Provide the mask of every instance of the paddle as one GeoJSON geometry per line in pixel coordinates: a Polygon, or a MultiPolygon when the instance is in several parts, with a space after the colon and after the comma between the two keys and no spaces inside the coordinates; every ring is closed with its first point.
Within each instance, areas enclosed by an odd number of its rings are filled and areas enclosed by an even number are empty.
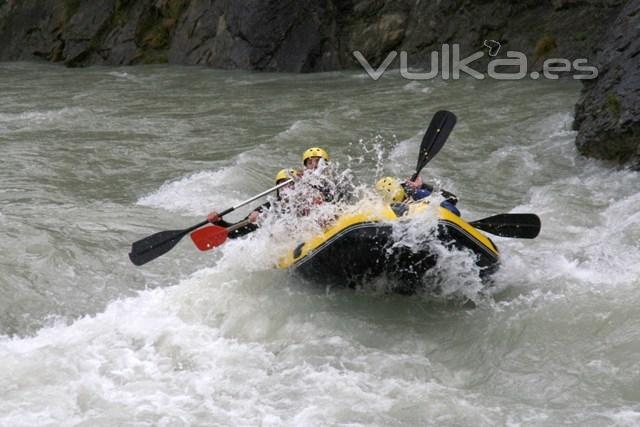
{"type": "MultiPolygon", "coordinates": [[[[171,250],[185,235],[209,223],[210,222],[206,220],[184,230],[175,230],[159,232],[133,243],[129,257],[133,264],[139,266],[147,263],[171,250]]],[[[221,217],[253,201],[262,197],[291,183],[293,180],[289,179],[257,195],[219,213],[221,217]]]]}
{"type": "Polygon", "coordinates": [[[533,239],[539,234],[541,226],[541,221],[537,215],[529,213],[503,213],[471,222],[469,224],[479,229],[501,237],[522,238],[533,239]]]}
{"type": "Polygon", "coordinates": [[[132,263],[137,266],[140,266],[147,263],[171,250],[186,234],[210,222],[206,220],[184,230],[177,230],[163,231],[152,235],[133,243],[129,257],[132,263]]]}
{"type": "Polygon", "coordinates": [[[214,248],[224,243],[228,237],[229,233],[247,225],[251,222],[247,219],[231,226],[226,228],[221,226],[215,225],[204,227],[193,232],[190,236],[196,247],[201,251],[206,251],[214,248]]]}
{"type": "MultiPolygon", "coordinates": [[[[513,214],[501,214],[481,219],[470,223],[473,226],[481,230],[503,237],[526,238],[535,238],[539,233],[541,226],[540,219],[535,214],[515,213],[513,214]]],[[[440,151],[457,121],[455,114],[445,110],[441,110],[434,115],[421,143],[415,174],[409,180],[414,181],[429,161],[440,151]]],[[[446,199],[458,199],[452,193],[441,191],[446,199]]]]}
{"type": "Polygon", "coordinates": [[[432,158],[440,151],[454,126],[455,126],[457,118],[453,113],[445,110],[439,110],[433,117],[421,143],[416,169],[416,171],[409,181],[415,181],[421,171],[432,158]]]}

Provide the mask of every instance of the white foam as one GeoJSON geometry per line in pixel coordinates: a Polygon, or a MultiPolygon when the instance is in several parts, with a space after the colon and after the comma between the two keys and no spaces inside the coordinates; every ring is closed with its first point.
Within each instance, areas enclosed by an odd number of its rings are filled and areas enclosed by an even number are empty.
{"type": "Polygon", "coordinates": [[[131,80],[136,80],[136,77],[130,73],[114,71],[112,72],[107,73],[107,75],[118,78],[118,79],[131,80]]]}
{"type": "Polygon", "coordinates": [[[432,92],[433,90],[434,89],[424,84],[417,81],[413,81],[403,86],[403,89],[406,91],[423,94],[428,94],[432,92]]]}
{"type": "Polygon", "coordinates": [[[392,171],[404,175],[407,170],[411,170],[415,163],[417,154],[424,131],[421,131],[413,137],[401,141],[392,148],[389,154],[388,164],[391,164],[392,171]]]}
{"type": "Polygon", "coordinates": [[[85,116],[92,113],[88,110],[81,107],[66,107],[61,109],[49,110],[40,110],[28,111],[17,113],[0,113],[0,122],[11,124],[17,124],[25,126],[29,126],[54,123],[55,122],[65,122],[69,120],[74,121],[78,120],[78,116],[85,116]]]}
{"type": "MultiPolygon", "coordinates": [[[[193,425],[197,424],[258,425],[266,419],[275,424],[318,423],[340,424],[356,419],[369,425],[381,417],[408,415],[401,409],[418,398],[428,406],[429,417],[442,418],[463,399],[468,407],[461,416],[466,417],[484,411],[466,392],[442,385],[435,380],[432,366],[426,356],[391,348],[384,351],[363,346],[332,329],[333,316],[323,319],[327,314],[305,295],[278,292],[269,296],[263,279],[252,283],[214,268],[200,271],[176,287],[141,292],[139,296],[112,302],[102,314],[80,319],[68,326],[60,324],[41,329],[33,338],[0,338],[1,387],[0,424],[16,426],[34,425],[126,424],[132,420],[149,425],[193,425]],[[247,292],[253,287],[261,287],[260,293],[247,292]],[[310,322],[309,313],[319,318],[310,322]]],[[[367,326],[353,318],[350,328],[367,326]]],[[[414,417],[424,413],[423,408],[410,410],[414,417]]]]}
{"type": "Polygon", "coordinates": [[[576,132],[570,128],[573,121],[573,115],[568,112],[559,112],[540,120],[534,128],[539,131],[539,135],[546,136],[549,138],[554,139],[562,138],[566,141],[564,138],[575,136],[576,132]]]}
{"type": "Polygon", "coordinates": [[[348,119],[353,120],[359,119],[362,115],[362,111],[358,108],[357,107],[353,107],[351,108],[347,108],[340,111],[341,116],[342,116],[348,119]]]}
{"type": "MultiPolygon", "coordinates": [[[[449,300],[471,299],[478,302],[481,297],[484,287],[480,275],[480,269],[476,264],[476,257],[471,252],[448,247],[437,237],[437,228],[439,216],[437,209],[430,208],[411,217],[411,219],[398,221],[393,224],[393,248],[403,247],[417,253],[426,250],[437,256],[436,265],[428,271],[423,278],[426,294],[433,298],[433,291],[437,290],[438,298],[449,300]]],[[[438,194],[428,197],[431,206],[438,206],[444,200],[442,196],[438,194]]]]}
{"type": "Polygon", "coordinates": [[[637,408],[628,407],[615,411],[611,411],[607,413],[603,414],[611,418],[615,425],[621,427],[635,427],[640,425],[640,410],[637,408]]]}
{"type": "Polygon", "coordinates": [[[138,200],[136,204],[177,212],[187,212],[199,215],[203,215],[214,209],[222,210],[228,207],[233,206],[243,200],[246,195],[237,189],[243,184],[239,177],[243,176],[238,166],[229,166],[216,171],[204,171],[192,174],[176,180],[165,183],[156,191],[138,200]]]}
{"type": "Polygon", "coordinates": [[[275,136],[275,140],[283,142],[305,140],[309,140],[321,133],[335,129],[335,125],[330,120],[324,119],[306,119],[302,120],[296,120],[285,130],[279,133],[275,136]]]}
{"type": "MultiPolygon", "coordinates": [[[[67,327],[59,326],[43,329],[33,338],[1,340],[0,357],[5,368],[10,368],[3,377],[3,390],[12,390],[12,398],[3,398],[0,423],[15,425],[44,424],[63,424],[105,419],[117,424],[136,418],[162,424],[166,420],[185,420],[189,425],[197,420],[199,403],[205,404],[227,379],[227,375],[234,376],[228,380],[244,382],[252,377],[251,360],[267,367],[269,355],[255,346],[242,344],[221,337],[216,330],[205,325],[185,323],[179,316],[173,303],[173,292],[158,290],[144,293],[139,297],[111,303],[105,312],[93,318],[84,318],[67,327]],[[233,373],[228,369],[218,369],[237,358],[244,360],[244,368],[233,373]],[[202,400],[202,394],[209,397],[202,400]]],[[[211,407],[214,412],[207,416],[225,415],[225,402],[218,402],[211,407]]]]}
{"type": "MultiPolygon", "coordinates": [[[[387,163],[387,151],[386,146],[387,142],[383,136],[379,135],[375,135],[372,139],[360,139],[356,142],[349,142],[346,152],[346,167],[356,169],[365,167],[369,171],[374,171],[373,175],[374,179],[367,183],[369,187],[378,179],[383,176],[385,167],[387,163]]],[[[395,135],[392,136],[395,140],[395,135]]]]}

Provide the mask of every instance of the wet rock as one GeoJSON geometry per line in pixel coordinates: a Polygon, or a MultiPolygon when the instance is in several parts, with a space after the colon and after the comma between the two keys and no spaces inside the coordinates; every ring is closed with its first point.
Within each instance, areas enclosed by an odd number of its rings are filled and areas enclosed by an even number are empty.
{"type": "Polygon", "coordinates": [[[396,48],[401,44],[406,30],[407,20],[406,14],[398,13],[388,13],[371,20],[371,22],[362,22],[358,30],[352,32],[352,37],[349,44],[353,51],[357,50],[361,52],[363,56],[373,63],[380,63],[390,51],[396,48]]]}
{"type": "Polygon", "coordinates": [[[95,64],[133,64],[143,62],[167,62],[185,64],[206,64],[214,67],[299,72],[341,68],[335,60],[336,50],[330,31],[335,27],[330,2],[326,3],[313,0],[247,0],[242,2],[230,0],[108,0],[97,2],[78,0],[25,0],[0,4],[0,60],[27,60],[40,57],[52,61],[62,61],[71,66],[95,64]]]}
{"type": "Polygon", "coordinates": [[[100,38],[101,33],[107,30],[113,15],[113,10],[115,6],[115,0],[102,0],[99,2],[78,2],[77,7],[73,10],[69,10],[69,2],[66,3],[66,15],[59,38],[64,40],[64,47],[61,54],[64,59],[66,64],[71,66],[83,63],[84,58],[95,50],[92,44],[95,40],[100,38]]]}
{"type": "Polygon", "coordinates": [[[64,4],[60,2],[51,3],[46,0],[25,0],[21,1],[7,1],[0,9],[0,59],[9,60],[28,60],[39,59],[54,60],[54,52],[59,52],[63,42],[60,37],[64,22],[65,12],[64,4]]]}
{"type": "Polygon", "coordinates": [[[598,47],[599,52],[595,64],[599,71],[598,79],[585,81],[581,97],[576,107],[574,127],[578,132],[575,145],[582,154],[600,159],[609,160],[640,170],[640,0],[632,0],[623,9],[598,47]]]}
{"type": "MultiPolygon", "coordinates": [[[[206,56],[197,58],[197,63],[203,63],[220,68],[234,68],[297,72],[314,70],[314,59],[321,54],[321,25],[325,12],[318,2],[311,0],[249,0],[241,2],[231,0],[218,3],[216,13],[199,15],[200,32],[186,37],[191,45],[206,46],[204,52],[206,56]]],[[[187,27],[194,26],[194,22],[186,22],[187,27]]],[[[176,49],[172,49],[175,58],[176,49]]],[[[184,46],[185,37],[181,38],[184,46]]]]}
{"type": "MultiPolygon", "coordinates": [[[[526,53],[532,68],[540,69],[546,56],[558,56],[571,60],[590,56],[593,47],[618,13],[625,0],[525,0],[518,2],[503,0],[458,0],[443,2],[399,0],[107,0],[102,2],[82,0],[0,0],[0,60],[23,60],[42,58],[75,66],[94,64],[130,64],[152,62],[207,65],[220,68],[235,68],[276,71],[318,71],[360,67],[353,55],[354,50],[361,51],[372,65],[378,66],[392,50],[404,50],[410,55],[410,66],[424,67],[429,64],[430,52],[439,50],[442,43],[459,44],[461,56],[484,50],[484,40],[494,40],[502,44],[502,51],[517,50],[526,53]]],[[[490,58],[486,54],[473,68],[483,68],[490,58]]]]}

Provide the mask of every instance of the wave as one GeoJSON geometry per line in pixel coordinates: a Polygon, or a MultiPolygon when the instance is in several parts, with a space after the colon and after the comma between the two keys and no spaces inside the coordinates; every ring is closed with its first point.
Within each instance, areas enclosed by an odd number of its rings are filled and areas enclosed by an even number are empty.
{"type": "MultiPolygon", "coordinates": [[[[316,137],[336,128],[335,124],[331,121],[327,119],[305,119],[294,121],[286,130],[282,131],[275,136],[276,141],[285,142],[303,140],[312,140],[316,137]]],[[[346,113],[348,116],[349,112],[346,113]]]]}
{"type": "Polygon", "coordinates": [[[198,215],[203,215],[215,208],[223,210],[222,206],[232,206],[243,200],[244,195],[236,189],[242,184],[242,167],[236,165],[225,167],[216,171],[202,171],[165,183],[157,190],[141,198],[136,202],[138,205],[164,209],[175,212],[186,212],[198,215]]]}
{"type": "Polygon", "coordinates": [[[92,112],[86,108],[78,107],[63,107],[65,108],[50,110],[40,110],[28,111],[17,113],[0,113],[0,122],[13,127],[19,126],[22,127],[29,127],[34,125],[38,125],[56,123],[65,123],[69,121],[75,121],[82,117],[91,116],[92,112]]]}
{"type": "Polygon", "coordinates": [[[415,93],[424,94],[428,94],[432,92],[434,88],[424,85],[424,84],[417,81],[413,81],[403,86],[403,90],[415,93]]]}

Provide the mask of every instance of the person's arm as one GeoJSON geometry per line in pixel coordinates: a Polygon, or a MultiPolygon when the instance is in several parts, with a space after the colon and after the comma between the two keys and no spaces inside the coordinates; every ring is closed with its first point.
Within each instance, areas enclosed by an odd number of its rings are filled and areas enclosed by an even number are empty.
{"type": "Polygon", "coordinates": [[[236,238],[241,237],[250,233],[258,229],[260,227],[257,223],[260,214],[261,214],[266,210],[270,209],[271,203],[267,201],[255,209],[246,217],[240,222],[244,222],[248,221],[246,224],[230,232],[228,236],[230,238],[236,238]]]}
{"type": "Polygon", "coordinates": [[[254,231],[260,227],[256,224],[258,217],[263,210],[270,208],[270,203],[267,202],[257,208],[241,221],[234,223],[230,223],[222,219],[216,210],[208,214],[207,218],[212,224],[227,228],[232,227],[243,222],[247,222],[247,223],[229,232],[228,237],[232,239],[239,238],[254,231]]]}
{"type": "Polygon", "coordinates": [[[402,185],[408,197],[412,200],[417,201],[427,197],[432,194],[432,187],[424,183],[419,175],[415,180],[411,181],[412,180],[407,179],[402,185]]]}
{"type": "MultiPolygon", "coordinates": [[[[423,182],[419,175],[414,181],[406,180],[406,185],[407,193],[415,200],[419,200],[430,195],[433,191],[433,186],[429,184],[423,182]]],[[[457,204],[458,200],[457,196],[454,194],[445,190],[440,190],[440,194],[445,198],[445,200],[455,206],[457,204]]]]}

